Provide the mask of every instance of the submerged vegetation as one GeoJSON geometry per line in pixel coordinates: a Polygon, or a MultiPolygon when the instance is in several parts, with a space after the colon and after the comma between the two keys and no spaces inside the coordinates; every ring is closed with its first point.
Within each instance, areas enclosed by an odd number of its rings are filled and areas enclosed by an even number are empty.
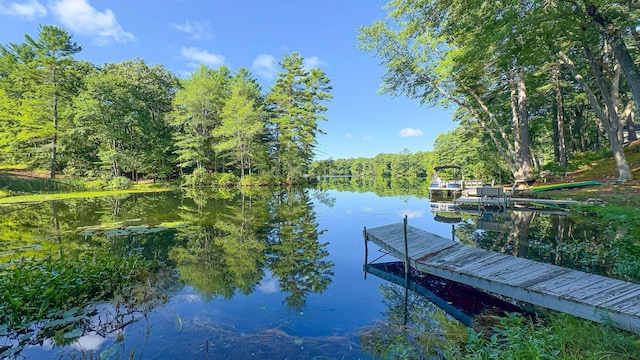
{"type": "MultiPolygon", "coordinates": [[[[124,313],[144,312],[165,300],[167,294],[151,286],[158,275],[157,264],[137,254],[126,256],[118,256],[102,253],[96,253],[84,259],[63,256],[55,258],[49,257],[43,259],[23,260],[3,265],[0,271],[0,336],[8,338],[9,345],[0,346],[0,357],[18,354],[25,346],[39,344],[46,339],[53,339],[57,346],[72,343],[84,334],[107,325],[93,323],[91,317],[99,313],[96,307],[105,302],[114,302],[114,306],[123,310],[117,315],[124,318],[124,313]]],[[[122,324],[118,329],[108,329],[110,332],[123,329],[126,324],[122,324]]]]}

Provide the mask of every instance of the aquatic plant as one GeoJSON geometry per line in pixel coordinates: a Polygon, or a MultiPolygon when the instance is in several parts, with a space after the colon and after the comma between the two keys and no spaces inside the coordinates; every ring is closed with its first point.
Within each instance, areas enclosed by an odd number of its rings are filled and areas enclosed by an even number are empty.
{"type": "Polygon", "coordinates": [[[635,359],[640,357],[640,348],[637,336],[625,331],[608,326],[556,312],[549,312],[537,322],[533,322],[515,314],[497,318],[499,322],[493,328],[491,333],[481,333],[471,329],[466,339],[446,349],[446,357],[453,359],[579,359],[587,360],[616,359],[635,359]]]}
{"type": "Polygon", "coordinates": [[[88,330],[90,317],[96,314],[95,304],[116,299],[123,304],[149,303],[144,290],[139,288],[137,284],[144,284],[156,269],[156,264],[137,254],[124,257],[96,253],[94,256],[78,260],[64,257],[27,261],[21,261],[7,265],[0,269],[0,336],[9,340],[7,345],[0,347],[0,357],[18,354],[25,346],[38,343],[50,337],[58,345],[72,342],[88,330]]]}

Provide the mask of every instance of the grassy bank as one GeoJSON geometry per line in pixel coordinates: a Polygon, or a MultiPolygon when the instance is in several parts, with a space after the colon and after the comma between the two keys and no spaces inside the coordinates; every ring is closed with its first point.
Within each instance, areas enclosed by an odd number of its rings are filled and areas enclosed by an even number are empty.
{"type": "Polygon", "coordinates": [[[144,188],[140,189],[109,190],[93,191],[85,191],[58,193],[23,195],[11,196],[0,198],[0,205],[24,203],[32,203],[55,200],[96,197],[109,196],[134,193],[162,192],[171,190],[171,188],[144,188]]]}
{"type": "Polygon", "coordinates": [[[0,204],[26,203],[78,198],[119,195],[128,193],[169,191],[172,187],[169,183],[134,183],[124,177],[118,177],[110,179],[86,179],[70,177],[62,177],[54,179],[48,179],[48,172],[35,170],[29,170],[16,167],[5,167],[0,169],[0,204]]]}

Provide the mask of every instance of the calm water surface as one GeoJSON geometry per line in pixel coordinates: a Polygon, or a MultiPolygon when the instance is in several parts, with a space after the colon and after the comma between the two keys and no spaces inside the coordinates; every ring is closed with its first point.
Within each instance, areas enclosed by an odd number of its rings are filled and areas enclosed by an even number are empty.
{"type": "MultiPolygon", "coordinates": [[[[559,231],[571,225],[564,215],[554,216],[537,213],[501,214],[450,214],[430,205],[429,199],[412,196],[381,196],[371,192],[301,189],[288,191],[247,193],[213,192],[160,193],[63,201],[0,208],[0,262],[51,255],[78,256],[92,252],[141,253],[147,258],[160,260],[168,267],[165,284],[154,285],[157,296],[132,309],[118,306],[117,302],[97,305],[98,312],[84,326],[84,330],[66,343],[60,337],[25,346],[19,355],[29,359],[74,358],[202,359],[206,358],[325,359],[372,359],[380,352],[374,346],[390,341],[391,335],[382,332],[383,324],[398,322],[398,304],[405,302],[402,292],[382,279],[363,273],[364,253],[363,228],[399,222],[406,216],[410,225],[450,238],[455,228],[455,239],[495,250],[561,264],[576,264],[575,259],[558,247],[559,231]],[[460,218],[456,225],[442,217],[460,218]]],[[[437,326],[438,321],[453,321],[424,300],[413,299],[414,319],[423,331],[437,326]]],[[[380,253],[370,243],[369,261],[380,253]]],[[[4,337],[0,345],[15,346],[17,342],[4,337]]]]}

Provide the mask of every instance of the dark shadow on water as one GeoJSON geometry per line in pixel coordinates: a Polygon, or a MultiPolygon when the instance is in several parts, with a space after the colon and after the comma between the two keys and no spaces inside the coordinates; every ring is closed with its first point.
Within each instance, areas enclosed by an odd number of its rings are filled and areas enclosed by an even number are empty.
{"type": "Polygon", "coordinates": [[[469,286],[425,273],[411,268],[408,279],[405,275],[404,263],[398,262],[375,263],[364,265],[365,272],[409,289],[421,295],[463,324],[480,331],[485,329],[487,318],[494,316],[502,316],[508,313],[519,313],[529,316],[534,315],[512,303],[469,286]]]}

